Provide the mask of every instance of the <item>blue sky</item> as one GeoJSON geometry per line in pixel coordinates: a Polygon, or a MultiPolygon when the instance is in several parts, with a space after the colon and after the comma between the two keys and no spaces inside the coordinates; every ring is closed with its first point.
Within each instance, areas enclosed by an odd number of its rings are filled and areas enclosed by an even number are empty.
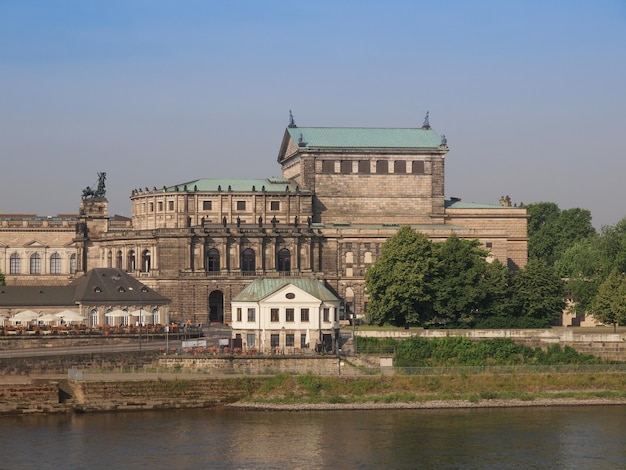
{"type": "Polygon", "coordinates": [[[300,126],[420,127],[428,109],[433,130],[446,135],[451,150],[446,160],[446,195],[494,205],[506,193],[517,203],[551,201],[563,208],[580,207],[591,211],[595,226],[612,225],[626,216],[626,141],[621,137],[626,123],[626,0],[476,1],[364,0],[268,1],[189,1],[133,0],[100,2],[31,0],[23,2],[0,0],[0,212],[48,215],[77,212],[82,189],[97,182],[97,172],[106,171],[110,213],[130,215],[130,193],[133,188],[171,185],[201,177],[267,177],[281,174],[276,159],[290,108],[300,126]]]}

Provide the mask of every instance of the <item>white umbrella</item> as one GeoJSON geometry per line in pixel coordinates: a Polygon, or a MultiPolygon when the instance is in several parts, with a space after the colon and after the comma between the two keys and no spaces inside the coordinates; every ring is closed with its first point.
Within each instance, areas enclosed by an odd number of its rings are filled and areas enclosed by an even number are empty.
{"type": "Polygon", "coordinates": [[[136,317],[140,317],[139,320],[142,324],[144,324],[148,322],[144,320],[150,317],[151,313],[147,310],[141,309],[142,310],[137,310],[133,311],[128,314],[130,316],[136,317]]]}
{"type": "MultiPolygon", "coordinates": [[[[119,309],[117,309],[112,311],[105,313],[105,317],[110,319],[121,318],[127,319],[129,315],[127,311],[119,309]]],[[[124,324],[129,323],[125,319],[122,323],[124,324]]]]}
{"type": "Polygon", "coordinates": [[[128,312],[120,309],[117,309],[112,311],[105,313],[105,316],[111,318],[118,318],[130,316],[128,312]]]}
{"type": "Polygon", "coordinates": [[[84,317],[77,312],[70,310],[65,310],[61,312],[60,312],[54,315],[59,319],[63,319],[62,320],[68,323],[81,321],[85,321],[85,317],[84,317]]]}
{"type": "Polygon", "coordinates": [[[46,324],[50,324],[50,322],[59,322],[60,320],[61,319],[57,316],[52,314],[47,314],[41,316],[37,318],[37,321],[46,324]]]}
{"type": "Polygon", "coordinates": [[[23,322],[27,323],[36,319],[40,316],[37,312],[30,310],[25,310],[23,311],[18,313],[9,319],[13,323],[23,322]]]}

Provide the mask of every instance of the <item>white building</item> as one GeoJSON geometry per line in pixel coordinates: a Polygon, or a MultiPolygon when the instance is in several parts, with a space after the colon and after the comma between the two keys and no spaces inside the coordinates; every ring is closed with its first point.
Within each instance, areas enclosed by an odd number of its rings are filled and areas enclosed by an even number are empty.
{"type": "Polygon", "coordinates": [[[257,278],[232,300],[232,311],[233,347],[248,351],[255,349],[262,352],[289,353],[318,348],[328,351],[332,350],[339,331],[339,309],[342,301],[320,281],[314,278],[257,278]]]}

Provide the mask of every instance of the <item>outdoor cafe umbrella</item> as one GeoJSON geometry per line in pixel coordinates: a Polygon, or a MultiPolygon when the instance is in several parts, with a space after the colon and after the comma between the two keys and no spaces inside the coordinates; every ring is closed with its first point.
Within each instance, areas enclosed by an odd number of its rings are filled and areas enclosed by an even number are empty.
{"type": "Polygon", "coordinates": [[[114,318],[112,319],[119,318],[126,318],[130,315],[129,314],[128,312],[120,309],[118,309],[105,313],[105,317],[108,318],[114,318]]]}
{"type": "Polygon", "coordinates": [[[27,323],[32,321],[36,319],[40,316],[37,312],[30,310],[25,310],[23,311],[18,313],[9,319],[12,323],[23,322],[27,323]]]}
{"type": "Polygon", "coordinates": [[[37,321],[44,324],[48,325],[52,322],[57,322],[57,323],[61,320],[58,316],[51,314],[46,314],[37,318],[37,321]]]}
{"type": "Polygon", "coordinates": [[[136,317],[140,317],[139,320],[142,325],[146,323],[147,323],[146,319],[150,317],[150,312],[146,310],[140,309],[142,310],[136,310],[129,313],[128,314],[129,316],[136,317]]]}
{"type": "Polygon", "coordinates": [[[65,310],[61,312],[60,312],[54,315],[59,319],[63,319],[62,320],[67,323],[83,321],[86,319],[77,312],[70,310],[65,310]]]}

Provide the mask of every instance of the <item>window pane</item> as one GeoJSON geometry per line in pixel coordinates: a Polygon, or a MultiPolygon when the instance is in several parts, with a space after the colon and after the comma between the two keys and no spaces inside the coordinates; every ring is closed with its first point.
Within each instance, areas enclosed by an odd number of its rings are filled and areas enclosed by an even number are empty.
{"type": "Polygon", "coordinates": [[[296,311],[292,308],[287,308],[286,311],[286,322],[294,322],[295,318],[294,319],[295,315],[294,312],[296,311]]]}

